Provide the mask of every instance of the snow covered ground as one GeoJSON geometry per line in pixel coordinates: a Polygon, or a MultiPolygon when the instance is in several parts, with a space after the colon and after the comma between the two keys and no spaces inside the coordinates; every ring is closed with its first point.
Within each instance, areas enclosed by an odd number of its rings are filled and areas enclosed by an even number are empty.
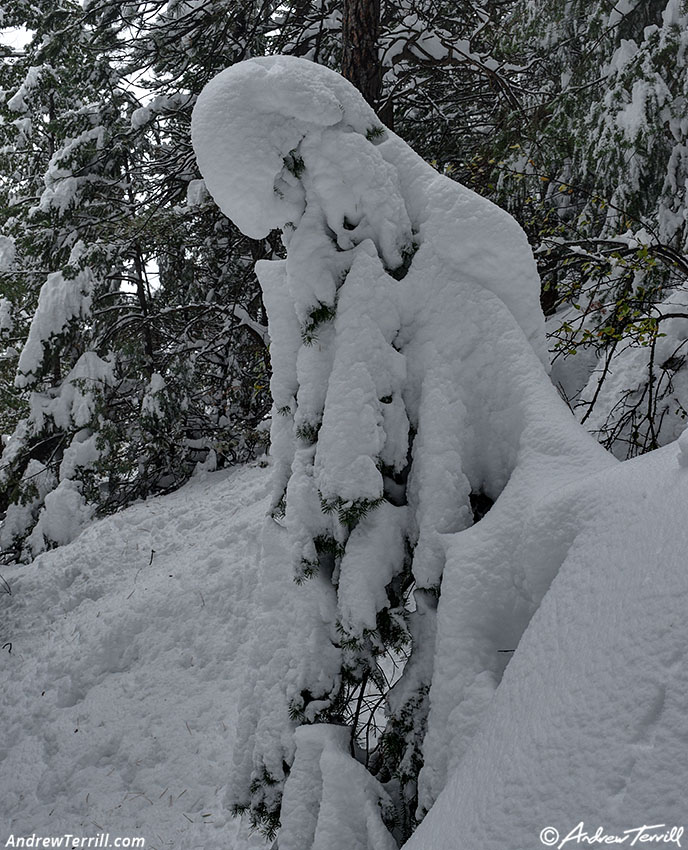
{"type": "MultiPolygon", "coordinates": [[[[269,503],[269,471],[254,465],[195,479],[176,494],[149,500],[91,526],[74,543],[41,556],[32,565],[2,568],[13,594],[2,596],[1,639],[13,645],[2,652],[0,712],[3,733],[0,754],[2,847],[11,835],[141,835],[152,848],[240,850],[265,845],[259,837],[250,838],[223,806],[237,721],[237,689],[245,670],[251,626],[260,615],[252,601],[265,511],[269,503]]],[[[565,488],[545,524],[571,530],[560,570],[521,641],[464,757],[451,769],[448,785],[408,845],[408,850],[492,850],[541,848],[540,830],[553,826],[563,837],[579,823],[617,835],[645,824],[688,825],[688,759],[688,671],[686,667],[688,579],[686,574],[688,475],[678,443],[565,488]]]]}
{"type": "Polygon", "coordinates": [[[0,847],[12,836],[77,834],[145,837],[147,848],[226,850],[265,845],[259,837],[250,841],[222,804],[223,789],[231,772],[232,739],[236,723],[236,679],[242,673],[246,634],[253,616],[250,599],[254,582],[268,487],[267,471],[255,465],[196,479],[172,495],[149,500],[92,525],[74,543],[41,556],[30,565],[1,568],[13,594],[0,596],[0,639],[11,644],[0,655],[0,847]]]}

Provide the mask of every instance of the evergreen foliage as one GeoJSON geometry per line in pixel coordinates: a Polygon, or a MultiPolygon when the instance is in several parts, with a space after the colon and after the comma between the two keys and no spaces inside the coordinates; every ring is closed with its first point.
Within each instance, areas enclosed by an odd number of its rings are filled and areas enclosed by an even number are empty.
{"type": "MultiPolygon", "coordinates": [[[[24,25],[33,33],[28,46],[3,66],[4,101],[2,208],[3,259],[3,430],[13,435],[0,463],[4,507],[8,512],[0,540],[7,557],[26,559],[73,536],[92,513],[114,510],[148,494],[174,489],[186,480],[200,461],[209,468],[252,458],[264,439],[260,426],[268,405],[267,338],[260,296],[252,274],[253,260],[273,250],[267,243],[253,244],[239,235],[210,201],[195,170],[187,132],[194,95],[177,76],[170,86],[169,68],[179,61],[179,16],[155,15],[144,38],[143,21],[128,18],[134,7],[81,5],[11,6],[4,24],[24,25]],[[82,504],[69,532],[55,540],[43,500],[62,480],[71,480],[82,504]],[[104,365],[97,374],[73,372],[84,356],[104,365]],[[66,410],[76,392],[84,401],[78,412],[66,410]],[[155,40],[169,25],[175,37],[155,40]],[[70,451],[78,460],[64,462],[70,451]]],[[[217,67],[185,65],[189,82],[197,87],[237,54],[216,56],[217,67]]],[[[207,16],[193,25],[216,26],[207,16]]]]}
{"type": "Polygon", "coordinates": [[[627,2],[622,4],[518,2],[510,12],[509,40],[501,48],[531,71],[524,79],[518,110],[504,112],[498,143],[487,147],[469,164],[477,182],[517,217],[529,234],[538,257],[543,284],[543,305],[549,313],[555,380],[583,423],[595,430],[603,444],[621,457],[632,456],[675,439],[684,426],[687,402],[684,373],[686,334],[678,319],[686,313],[683,292],[687,284],[685,195],[687,178],[685,104],[688,81],[685,68],[687,6],[684,2],[627,2]]]}

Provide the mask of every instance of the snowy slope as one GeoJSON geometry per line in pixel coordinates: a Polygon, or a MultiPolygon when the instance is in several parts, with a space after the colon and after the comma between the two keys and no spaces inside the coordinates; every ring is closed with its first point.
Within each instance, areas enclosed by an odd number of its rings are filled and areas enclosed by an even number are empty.
{"type": "MultiPolygon", "coordinates": [[[[688,669],[686,665],[688,586],[686,505],[688,501],[688,470],[677,463],[678,445],[672,445],[564,488],[539,525],[540,544],[556,560],[562,535],[568,536],[562,567],[524,635],[472,741],[432,810],[406,847],[410,850],[526,850],[543,846],[538,837],[545,826],[557,829],[562,841],[582,820],[591,834],[602,825],[605,834],[623,837],[623,831],[657,823],[688,828],[688,759],[688,669]]],[[[523,557],[523,547],[514,546],[515,558],[523,557]]]]}
{"type": "MultiPolygon", "coordinates": [[[[268,471],[250,467],[193,481],[178,493],[144,502],[92,526],[72,544],[40,557],[33,565],[2,569],[14,593],[2,597],[2,641],[12,640],[12,654],[2,654],[0,808],[3,846],[10,833],[144,835],[149,847],[238,850],[264,844],[255,836],[251,842],[222,806],[223,792],[232,772],[231,749],[237,723],[236,686],[245,672],[248,637],[261,614],[252,598],[269,483],[268,471]]],[[[688,469],[679,467],[676,444],[564,488],[544,525],[570,530],[562,567],[529,626],[464,757],[452,772],[447,786],[408,846],[408,850],[527,850],[539,847],[539,830],[553,825],[563,836],[581,821],[611,832],[650,823],[680,824],[685,812],[688,677],[685,667],[688,533],[683,518],[688,497],[688,469]]]]}
{"type": "Polygon", "coordinates": [[[242,668],[246,639],[255,615],[251,605],[268,484],[267,471],[254,466],[195,479],[177,493],[141,503],[92,525],[73,543],[39,557],[32,565],[2,568],[13,594],[0,596],[0,638],[13,644],[0,655],[0,847],[10,835],[109,834],[144,836],[148,848],[239,850],[264,843],[255,836],[250,843],[221,803],[223,789],[231,773],[231,746],[236,725],[236,680],[242,668]]]}

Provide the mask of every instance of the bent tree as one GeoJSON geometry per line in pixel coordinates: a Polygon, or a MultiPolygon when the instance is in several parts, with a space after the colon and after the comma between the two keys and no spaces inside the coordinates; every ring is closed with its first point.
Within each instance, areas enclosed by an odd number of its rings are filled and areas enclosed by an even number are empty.
{"type": "Polygon", "coordinates": [[[405,840],[441,790],[448,769],[446,740],[452,736],[452,752],[460,752],[509,660],[499,649],[516,644],[557,568],[534,549],[532,575],[515,575],[510,556],[514,545],[535,546],[539,535],[529,533],[545,514],[532,508],[548,487],[613,462],[575,423],[548,379],[538,276],[525,235],[510,215],[434,170],[383,125],[361,95],[334,71],[294,57],[272,56],[235,64],[208,83],[193,112],[192,135],[200,169],[216,202],[246,235],[258,240],[279,228],[287,253],[285,260],[259,261],[256,267],[269,317],[272,367],[272,505],[264,528],[258,589],[263,615],[254,630],[239,716],[228,802],[273,835],[280,824],[279,849],[393,847],[405,840]]]}

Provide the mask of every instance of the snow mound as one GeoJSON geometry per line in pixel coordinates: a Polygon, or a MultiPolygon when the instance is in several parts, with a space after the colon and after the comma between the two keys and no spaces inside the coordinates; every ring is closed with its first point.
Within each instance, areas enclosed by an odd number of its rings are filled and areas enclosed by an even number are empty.
{"type": "MultiPolygon", "coordinates": [[[[261,239],[273,229],[296,229],[307,210],[306,193],[323,206],[326,222],[342,248],[373,238],[387,267],[396,268],[403,258],[398,254],[420,228],[433,235],[434,247],[451,266],[462,269],[465,277],[495,292],[516,318],[544,364],[549,363],[544,340],[544,321],[539,305],[539,279],[524,232],[508,214],[471,191],[435,171],[383,125],[357,90],[337,73],[315,63],[289,56],[259,57],[230,66],[209,82],[197,100],[192,117],[192,138],[198,164],[210,193],[223,211],[248,236],[261,239]]],[[[318,250],[312,238],[307,249],[318,250]]]]}
{"type": "Polygon", "coordinates": [[[45,346],[52,336],[59,334],[75,319],[86,314],[89,306],[93,281],[90,271],[81,271],[72,279],[66,279],[61,271],[49,274],[40,291],[37,309],[32,319],[28,337],[20,356],[15,384],[20,388],[31,386],[36,380],[35,375],[45,356],[45,346]]]}
{"type": "MultiPolygon", "coordinates": [[[[552,826],[564,840],[582,821],[591,836],[602,826],[604,834],[622,837],[624,831],[647,825],[667,825],[649,831],[655,835],[686,826],[685,790],[688,785],[688,765],[685,756],[688,739],[688,671],[686,667],[688,580],[686,572],[688,477],[675,444],[563,487],[557,498],[540,505],[541,513],[513,538],[513,556],[525,568],[545,555],[554,564],[563,563],[521,641],[489,706],[493,683],[486,683],[486,700],[469,705],[455,698],[453,733],[446,742],[454,765],[445,789],[407,846],[407,850],[488,850],[540,846],[540,831],[552,826]],[[468,744],[458,744],[472,711],[483,715],[473,721],[477,729],[468,744]]],[[[457,534],[447,545],[450,562],[456,570],[468,547],[457,534]]],[[[454,628],[456,664],[465,679],[466,651],[460,629],[454,628]]],[[[487,518],[475,530],[485,548],[490,547],[487,518]]],[[[502,652],[512,653],[507,629],[502,628],[502,652]]],[[[456,600],[443,596],[440,604],[457,614],[456,600]]],[[[499,629],[499,610],[485,628],[499,629]]],[[[493,578],[482,576],[483,591],[490,592],[493,578]]],[[[573,838],[564,847],[581,843],[573,838]]]]}

